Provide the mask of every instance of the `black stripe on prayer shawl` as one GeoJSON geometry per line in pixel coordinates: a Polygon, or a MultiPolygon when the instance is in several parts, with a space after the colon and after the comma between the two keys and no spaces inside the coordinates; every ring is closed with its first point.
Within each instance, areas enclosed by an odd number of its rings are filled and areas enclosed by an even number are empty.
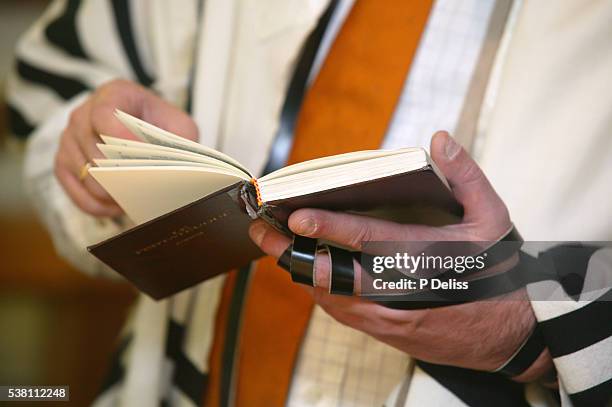
{"type": "Polygon", "coordinates": [[[596,300],[582,307],[571,312],[539,323],[549,350],[553,358],[567,355],[586,348],[602,340],[612,336],[612,290],[609,290],[596,300]]]}
{"type": "Polygon", "coordinates": [[[81,93],[89,89],[89,87],[82,82],[78,80],[70,78],[38,68],[22,60],[17,60],[17,72],[20,77],[25,80],[49,88],[59,95],[63,100],[68,100],[81,93]]]}
{"type": "Polygon", "coordinates": [[[62,50],[75,57],[83,59],[89,59],[80,41],[77,30],[76,18],[81,4],[81,0],[68,0],[64,12],[47,26],[45,30],[45,36],[49,42],[62,50]]]}
{"type": "Polygon", "coordinates": [[[263,171],[263,175],[270,173],[282,167],[286,164],[293,142],[295,126],[304,98],[307,87],[307,81],[310,74],[324,35],[328,27],[330,21],[338,5],[338,0],[332,0],[325,11],[321,16],[315,28],[309,35],[303,45],[287,91],[281,112],[279,127],[273,143],[270,149],[267,163],[263,171]]]}
{"type": "Polygon", "coordinates": [[[196,405],[201,405],[204,395],[204,391],[207,384],[208,376],[200,371],[189,359],[182,350],[185,334],[185,327],[177,322],[170,318],[168,322],[168,330],[166,348],[166,355],[174,364],[173,375],[171,382],[177,388],[196,405]]]}
{"type": "Polygon", "coordinates": [[[220,381],[220,406],[228,406],[232,405],[236,364],[238,355],[239,337],[240,339],[243,306],[245,302],[250,279],[252,274],[252,268],[248,266],[241,269],[237,272],[235,284],[233,290],[227,318],[227,322],[225,338],[223,345],[220,381]]]}
{"type": "Polygon", "coordinates": [[[514,382],[500,374],[473,370],[448,366],[437,365],[421,361],[417,361],[418,366],[467,405],[471,407],[488,407],[492,406],[499,407],[530,407],[525,397],[523,384],[514,382]]]}
{"type": "Polygon", "coordinates": [[[612,405],[612,378],[598,385],[583,391],[569,395],[574,407],[594,407],[599,406],[603,407],[612,405]]]}
{"type": "Polygon", "coordinates": [[[132,25],[130,7],[130,2],[126,0],[112,0],[112,4],[117,28],[119,33],[123,48],[127,56],[133,71],[141,85],[148,87],[153,83],[154,79],[147,73],[139,56],[132,25]]]}
{"type": "Polygon", "coordinates": [[[122,364],[122,360],[124,353],[132,339],[131,334],[121,339],[112,357],[110,367],[98,393],[100,395],[104,393],[118,383],[122,381],[125,375],[125,369],[122,364]]]}
{"type": "Polygon", "coordinates": [[[584,280],[586,276],[589,261],[593,254],[602,247],[590,246],[578,243],[576,244],[565,244],[553,247],[547,250],[539,256],[540,259],[547,260],[553,265],[559,281],[568,295],[576,300],[583,290],[584,280]]]}
{"type": "Polygon", "coordinates": [[[187,99],[185,105],[185,109],[187,113],[191,115],[193,112],[193,104],[195,79],[199,57],[200,45],[201,41],[202,33],[201,25],[204,5],[204,0],[198,0],[197,7],[197,15],[196,36],[194,46],[193,61],[190,68],[189,75],[187,91],[187,99]]]}
{"type": "Polygon", "coordinates": [[[26,139],[33,131],[35,127],[25,118],[17,108],[8,103],[6,107],[7,111],[8,125],[11,133],[18,138],[22,139],[26,139]]]}

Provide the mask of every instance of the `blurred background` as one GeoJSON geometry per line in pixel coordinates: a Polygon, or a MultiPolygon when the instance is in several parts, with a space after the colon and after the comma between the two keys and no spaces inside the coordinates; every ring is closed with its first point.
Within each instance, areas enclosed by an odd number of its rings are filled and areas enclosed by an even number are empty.
{"type": "Polygon", "coordinates": [[[87,277],[72,269],[56,256],[51,241],[31,208],[24,191],[21,174],[24,142],[9,134],[4,96],[4,82],[13,62],[13,49],[18,38],[42,12],[49,2],[41,0],[0,0],[0,260],[0,385],[70,385],[71,402],[61,405],[88,406],[102,381],[115,345],[115,341],[130,305],[135,297],[131,288],[125,284],[87,277]]]}

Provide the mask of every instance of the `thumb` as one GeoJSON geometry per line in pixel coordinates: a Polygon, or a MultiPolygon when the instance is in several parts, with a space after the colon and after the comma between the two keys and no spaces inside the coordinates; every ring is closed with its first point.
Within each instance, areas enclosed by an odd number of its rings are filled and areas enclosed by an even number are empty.
{"type": "Polygon", "coordinates": [[[432,158],[447,179],[456,198],[464,207],[464,216],[463,223],[486,224],[493,226],[493,230],[504,230],[509,227],[510,221],[507,208],[495,191],[480,168],[465,150],[446,132],[440,131],[433,135],[430,149],[432,158]]]}

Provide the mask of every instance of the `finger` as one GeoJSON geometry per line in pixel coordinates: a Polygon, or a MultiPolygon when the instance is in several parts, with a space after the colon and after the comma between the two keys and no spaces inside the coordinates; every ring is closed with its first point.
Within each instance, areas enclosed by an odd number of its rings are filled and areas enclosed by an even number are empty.
{"type": "Polygon", "coordinates": [[[375,241],[399,241],[418,240],[425,237],[428,232],[428,228],[418,225],[413,225],[409,227],[393,222],[363,216],[317,209],[301,209],[292,213],[289,219],[289,227],[294,233],[304,236],[326,240],[353,250],[362,250],[362,242],[375,241]]]}
{"type": "Polygon", "coordinates": [[[273,228],[268,224],[262,220],[255,220],[250,226],[249,231],[249,235],[255,244],[265,253],[274,257],[279,258],[291,243],[290,239],[273,228]]]}
{"type": "Polygon", "coordinates": [[[104,205],[114,206],[118,207],[112,197],[87,173],[83,179],[81,173],[84,167],[88,163],[93,163],[93,159],[102,156],[95,145],[95,140],[88,126],[84,123],[88,121],[85,116],[86,111],[81,110],[78,113],[73,111],[69,125],[62,138],[62,143],[63,147],[60,151],[60,154],[66,154],[69,158],[69,163],[72,172],[90,194],[104,205]],[[90,151],[95,148],[95,152],[90,151]]]}
{"type": "MultiPolygon", "coordinates": [[[[431,143],[431,156],[448,181],[456,198],[464,207],[464,223],[470,223],[481,224],[493,222],[497,224],[505,224],[509,227],[510,221],[506,207],[493,188],[480,168],[464,149],[446,132],[437,132],[433,137],[431,143]]],[[[496,239],[499,236],[491,236],[496,239]]]]}
{"type": "Polygon", "coordinates": [[[144,106],[144,94],[148,92],[146,89],[132,82],[124,80],[114,80],[101,86],[92,97],[88,123],[92,131],[96,136],[102,134],[114,137],[139,141],[138,137],[129,131],[115,116],[115,110],[118,109],[136,117],[143,118],[144,106]]]}
{"type": "MultiPolygon", "coordinates": [[[[291,239],[282,234],[277,231],[264,221],[259,220],[252,223],[249,229],[249,234],[251,238],[265,253],[274,257],[279,258],[292,243],[291,239]]],[[[328,289],[330,280],[330,263],[329,256],[325,253],[317,253],[315,257],[314,273],[315,279],[315,286],[328,289]]]]}
{"type": "MultiPolygon", "coordinates": [[[[62,136],[59,149],[56,158],[56,169],[64,169],[80,184],[78,190],[83,190],[91,199],[95,200],[97,205],[108,208],[106,212],[121,213],[121,210],[105,191],[98,190],[93,192],[86,184],[92,178],[86,175],[85,179],[81,179],[81,173],[87,161],[74,138],[70,129],[67,129],[62,136]]],[[[62,179],[57,178],[64,182],[62,184],[65,188],[72,181],[67,181],[65,174],[62,179]]],[[[70,192],[73,198],[76,194],[73,187],[70,192]]],[[[58,172],[55,173],[61,175],[62,171],[58,172]]]]}
{"type": "Polygon", "coordinates": [[[144,103],[147,108],[145,112],[144,119],[152,124],[182,137],[194,141],[198,141],[199,137],[199,130],[194,120],[185,112],[172,105],[164,100],[149,92],[144,95],[144,103]]]}
{"type": "MultiPolygon", "coordinates": [[[[422,316],[421,311],[400,311],[391,309],[358,297],[339,296],[330,294],[323,289],[315,288],[313,295],[314,301],[319,305],[330,315],[339,322],[343,324],[359,330],[386,342],[385,337],[404,336],[405,332],[401,332],[406,326],[416,323],[422,316]],[[402,320],[402,324],[397,323],[402,320]]],[[[404,339],[409,342],[409,337],[404,339]]]]}
{"type": "Polygon", "coordinates": [[[350,297],[333,295],[329,294],[327,290],[322,288],[314,288],[313,295],[314,302],[318,305],[327,313],[340,323],[365,332],[368,327],[367,321],[370,314],[371,309],[368,305],[372,304],[356,297],[350,297]]]}
{"type": "Polygon", "coordinates": [[[119,109],[129,114],[142,119],[156,126],[193,141],[198,141],[198,127],[188,114],[142,86],[126,80],[114,80],[104,85],[97,91],[92,104],[91,121],[94,133],[99,134],[105,134],[116,137],[128,139],[139,140],[137,136],[131,133],[115,116],[115,110],[119,109]]]}
{"type": "MultiPolygon", "coordinates": [[[[103,104],[98,104],[92,108],[90,119],[91,128],[90,133],[96,139],[96,143],[100,142],[99,136],[104,135],[124,139],[136,141],[142,141],[139,137],[134,134],[118,120],[115,114],[115,110],[118,109],[124,111],[119,105],[115,105],[108,103],[103,104]]],[[[141,117],[141,114],[126,112],[136,117],[141,117]]]]}
{"type": "Polygon", "coordinates": [[[115,217],[122,214],[122,210],[117,205],[106,205],[93,197],[84,187],[75,175],[64,165],[56,165],[55,173],[58,180],[63,187],[67,194],[75,204],[75,205],[88,214],[99,217],[115,217]]]}
{"type": "Polygon", "coordinates": [[[95,158],[102,158],[102,154],[97,147],[96,144],[100,142],[100,139],[93,129],[91,122],[91,101],[88,101],[74,110],[70,115],[67,132],[76,142],[86,160],[92,160],[95,158]]]}

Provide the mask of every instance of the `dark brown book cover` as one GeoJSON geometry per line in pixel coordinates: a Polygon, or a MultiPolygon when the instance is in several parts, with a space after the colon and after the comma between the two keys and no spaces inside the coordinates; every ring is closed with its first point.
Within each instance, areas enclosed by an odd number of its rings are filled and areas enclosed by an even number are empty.
{"type": "Polygon", "coordinates": [[[270,223],[275,222],[278,229],[286,230],[289,215],[296,209],[305,208],[316,208],[355,213],[393,221],[400,223],[413,223],[435,225],[455,223],[462,214],[462,209],[453,196],[450,190],[436,174],[431,167],[427,166],[422,169],[315,193],[276,201],[266,202],[260,212],[262,217],[267,218],[270,223]]]}
{"type": "Polygon", "coordinates": [[[92,254],[133,283],[137,288],[155,299],[160,299],[166,297],[226,271],[243,266],[262,255],[261,251],[253,244],[248,235],[248,228],[251,221],[239,197],[239,192],[244,183],[238,183],[169,213],[88,248],[92,254]]]}
{"type": "Polygon", "coordinates": [[[461,209],[448,188],[429,166],[423,169],[352,185],[274,202],[267,202],[258,208],[255,189],[251,184],[241,182],[136,227],[87,249],[99,259],[133,283],[139,289],[155,299],[164,298],[219,274],[245,265],[262,255],[259,249],[253,244],[248,235],[248,227],[255,213],[284,233],[291,234],[287,227],[288,217],[294,210],[307,207],[359,213],[404,223],[440,224],[453,223],[461,214],[461,209]]]}

